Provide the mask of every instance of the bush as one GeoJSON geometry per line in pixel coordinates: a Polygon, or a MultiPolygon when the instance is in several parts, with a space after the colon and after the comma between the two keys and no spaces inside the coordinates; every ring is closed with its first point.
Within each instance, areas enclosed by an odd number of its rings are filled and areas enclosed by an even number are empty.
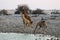
{"type": "Polygon", "coordinates": [[[0,15],[8,15],[7,10],[4,9],[0,11],[0,15]]]}
{"type": "Polygon", "coordinates": [[[56,12],[51,12],[51,14],[60,14],[57,10],[56,12]]]}
{"type": "Polygon", "coordinates": [[[29,7],[26,5],[18,5],[18,6],[16,10],[15,14],[20,14],[22,11],[22,9],[24,6],[25,10],[29,11],[29,7]]]}
{"type": "Polygon", "coordinates": [[[44,11],[40,9],[39,9],[35,9],[37,10],[33,10],[32,14],[46,14],[42,12],[44,11]]]}

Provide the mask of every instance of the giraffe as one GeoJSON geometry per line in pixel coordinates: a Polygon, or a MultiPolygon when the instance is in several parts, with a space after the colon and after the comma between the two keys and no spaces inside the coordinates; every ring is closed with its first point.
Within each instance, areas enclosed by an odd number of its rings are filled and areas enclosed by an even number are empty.
{"type": "Polygon", "coordinates": [[[29,15],[28,17],[28,11],[24,8],[26,7],[22,6],[22,16],[24,27],[27,27],[31,25],[33,21],[31,19],[29,15]]]}
{"type": "Polygon", "coordinates": [[[37,22],[34,32],[35,33],[38,26],[39,26],[39,30],[41,28],[43,28],[43,30],[44,32],[46,27],[47,29],[47,23],[43,18],[41,21],[37,22]]]}

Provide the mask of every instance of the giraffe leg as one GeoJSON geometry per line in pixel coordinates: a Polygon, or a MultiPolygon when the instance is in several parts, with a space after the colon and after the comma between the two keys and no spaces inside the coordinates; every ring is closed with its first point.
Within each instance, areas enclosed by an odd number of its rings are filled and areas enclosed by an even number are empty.
{"type": "Polygon", "coordinates": [[[25,27],[25,23],[23,19],[24,28],[25,27]]]}
{"type": "Polygon", "coordinates": [[[41,26],[40,24],[38,29],[42,28],[41,27],[41,26]]]}
{"type": "Polygon", "coordinates": [[[37,24],[34,31],[34,35],[36,32],[36,30],[38,26],[38,24],[37,24]]]}
{"type": "Polygon", "coordinates": [[[26,24],[24,24],[24,28],[26,28],[26,24]]]}
{"type": "Polygon", "coordinates": [[[43,33],[46,34],[46,31],[44,27],[43,29],[43,33]]]}
{"type": "Polygon", "coordinates": [[[29,27],[29,25],[31,24],[27,23],[27,27],[29,27]]]}
{"type": "Polygon", "coordinates": [[[25,20],[24,24],[24,28],[26,28],[27,24],[25,20]]]}

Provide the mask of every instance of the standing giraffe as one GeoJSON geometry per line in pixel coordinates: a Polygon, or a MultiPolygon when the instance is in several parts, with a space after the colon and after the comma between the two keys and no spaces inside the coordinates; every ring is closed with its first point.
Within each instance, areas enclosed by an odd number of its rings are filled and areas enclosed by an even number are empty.
{"type": "Polygon", "coordinates": [[[42,20],[38,22],[35,28],[34,32],[35,34],[36,30],[38,27],[39,25],[39,29],[42,28],[43,28],[43,30],[44,32],[46,27],[47,29],[47,22],[46,21],[42,19],[42,20]]]}
{"type": "Polygon", "coordinates": [[[21,11],[22,9],[21,13],[22,11],[22,16],[24,27],[28,27],[31,23],[32,25],[32,20],[31,19],[29,15],[28,17],[28,12],[23,5],[21,11]]]}

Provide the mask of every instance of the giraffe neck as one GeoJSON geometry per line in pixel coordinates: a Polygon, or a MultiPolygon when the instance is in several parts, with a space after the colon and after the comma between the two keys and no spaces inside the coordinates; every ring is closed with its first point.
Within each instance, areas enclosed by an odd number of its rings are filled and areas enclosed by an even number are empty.
{"type": "Polygon", "coordinates": [[[25,10],[24,9],[23,13],[26,18],[28,16],[28,12],[25,10]]]}

